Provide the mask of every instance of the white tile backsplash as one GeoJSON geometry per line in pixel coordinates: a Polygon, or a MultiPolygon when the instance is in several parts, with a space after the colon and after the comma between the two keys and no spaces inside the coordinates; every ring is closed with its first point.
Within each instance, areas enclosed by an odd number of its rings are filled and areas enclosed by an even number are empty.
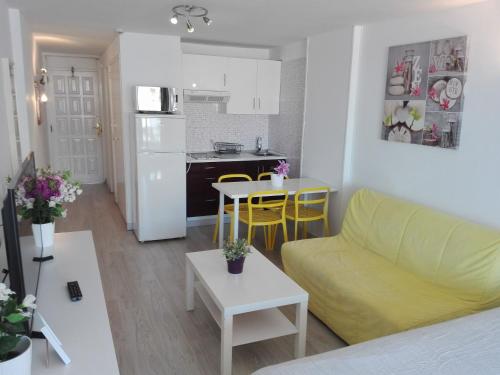
{"type": "Polygon", "coordinates": [[[306,67],[306,58],[294,59],[296,60],[283,61],[282,65],[281,74],[280,116],[271,116],[269,123],[269,144],[271,149],[286,154],[290,167],[290,177],[296,177],[300,176],[300,167],[302,135],[304,112],[305,79],[306,67]]]}
{"type": "Polygon", "coordinates": [[[269,118],[272,116],[262,115],[238,115],[219,113],[217,104],[203,103],[184,103],[184,111],[186,116],[187,138],[187,152],[200,152],[213,150],[212,141],[232,142],[244,144],[244,149],[255,149],[256,139],[260,135],[263,139],[263,147],[268,148],[268,136],[269,118]]]}
{"type": "Polygon", "coordinates": [[[306,59],[302,58],[286,61],[282,63],[281,79],[280,115],[235,115],[219,113],[217,104],[203,103],[184,103],[184,111],[186,115],[187,133],[187,152],[201,152],[213,150],[212,141],[234,142],[243,144],[245,149],[250,150],[255,149],[256,138],[261,135],[263,139],[263,148],[268,148],[286,154],[291,167],[290,176],[295,177],[300,176],[301,147],[304,110],[306,59]]]}

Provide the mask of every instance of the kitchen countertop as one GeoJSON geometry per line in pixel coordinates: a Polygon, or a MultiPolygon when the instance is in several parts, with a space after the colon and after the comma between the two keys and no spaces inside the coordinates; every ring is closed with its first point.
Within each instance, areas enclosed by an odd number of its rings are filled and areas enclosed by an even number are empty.
{"type": "Polygon", "coordinates": [[[286,155],[282,154],[264,156],[256,155],[251,151],[243,151],[239,154],[216,154],[215,152],[189,153],[186,154],[186,159],[187,163],[196,163],[219,162],[226,162],[247,161],[270,160],[277,160],[286,159],[286,155]],[[191,156],[194,154],[196,157],[191,156]]]}

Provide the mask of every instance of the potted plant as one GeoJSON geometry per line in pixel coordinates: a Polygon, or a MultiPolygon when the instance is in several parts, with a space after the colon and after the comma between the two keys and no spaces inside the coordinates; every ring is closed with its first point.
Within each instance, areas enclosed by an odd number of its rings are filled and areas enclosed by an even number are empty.
{"type": "Polygon", "coordinates": [[[282,160],[277,161],[279,162],[278,166],[273,169],[277,173],[273,173],[271,176],[271,182],[274,187],[282,187],[283,185],[284,178],[288,175],[289,171],[289,165],[286,161],[282,160]]]}
{"type": "Polygon", "coordinates": [[[228,268],[228,272],[232,274],[238,274],[242,273],[245,257],[251,252],[249,247],[244,239],[238,239],[232,242],[228,241],[224,243],[223,254],[227,262],[228,268]]]}
{"type": "Polygon", "coordinates": [[[26,176],[19,182],[16,192],[16,205],[18,206],[20,216],[24,219],[31,219],[32,223],[32,228],[35,244],[39,248],[44,248],[44,256],[51,255],[46,251],[53,246],[54,230],[54,220],[58,217],[66,217],[67,210],[63,208],[63,203],[72,202],[76,199],[76,196],[81,194],[82,190],[79,183],[70,181],[70,172],[56,172],[49,169],[39,169],[36,176],[26,176]]]}
{"type": "Polygon", "coordinates": [[[0,283],[0,375],[14,374],[19,375],[27,375],[31,374],[31,369],[32,347],[30,338],[25,335],[25,325],[32,315],[27,309],[32,309],[36,308],[34,296],[28,295],[24,298],[23,302],[19,305],[14,293],[2,283],[0,283]]]}

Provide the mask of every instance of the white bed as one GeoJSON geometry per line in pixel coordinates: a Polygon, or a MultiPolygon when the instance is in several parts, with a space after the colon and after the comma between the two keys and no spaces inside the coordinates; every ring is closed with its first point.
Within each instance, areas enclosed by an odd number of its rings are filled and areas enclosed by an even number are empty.
{"type": "Polygon", "coordinates": [[[500,307],[458,319],[377,339],[313,356],[264,368],[254,373],[254,375],[352,375],[356,374],[371,375],[486,375],[500,375],[500,307]]]}

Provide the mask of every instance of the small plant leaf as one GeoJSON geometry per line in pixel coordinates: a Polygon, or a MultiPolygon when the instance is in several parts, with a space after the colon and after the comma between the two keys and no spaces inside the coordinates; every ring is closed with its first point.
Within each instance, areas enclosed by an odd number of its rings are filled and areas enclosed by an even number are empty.
{"type": "Polygon", "coordinates": [[[7,321],[13,324],[15,324],[23,321],[27,318],[26,317],[19,313],[12,313],[7,316],[6,317],[7,321]]]}

